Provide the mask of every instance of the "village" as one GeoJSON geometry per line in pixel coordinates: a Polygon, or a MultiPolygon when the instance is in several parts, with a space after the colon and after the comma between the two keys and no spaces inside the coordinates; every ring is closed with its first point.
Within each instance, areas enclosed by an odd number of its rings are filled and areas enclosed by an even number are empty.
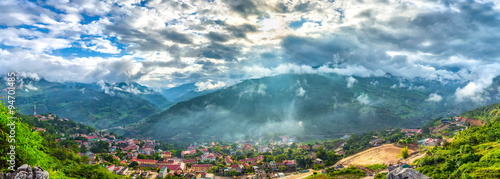
{"type": "MultiPolygon", "coordinates": [[[[324,173],[326,168],[333,167],[338,170],[348,166],[356,166],[362,164],[383,164],[388,166],[401,165],[406,161],[393,156],[391,160],[383,159],[366,163],[367,159],[363,159],[362,156],[354,154],[370,148],[385,147],[398,147],[396,151],[405,146],[409,147],[411,152],[410,156],[414,156],[428,147],[439,145],[451,140],[458,131],[464,130],[473,125],[479,126],[484,125],[483,121],[458,117],[436,120],[432,125],[418,129],[388,129],[375,134],[352,135],[347,134],[340,138],[330,141],[318,142],[305,144],[297,141],[295,137],[279,136],[278,140],[262,138],[237,141],[233,143],[205,142],[195,142],[184,148],[168,149],[163,148],[160,141],[144,139],[123,138],[102,130],[89,133],[77,133],[71,134],[57,133],[55,141],[61,145],[76,144],[75,148],[79,149],[78,155],[88,157],[83,162],[100,165],[116,175],[121,175],[133,178],[165,178],[173,176],[187,178],[277,178],[311,174],[315,171],[324,173]],[[358,150],[350,151],[351,147],[357,145],[363,146],[358,150]],[[355,137],[362,137],[364,140],[356,140],[355,137]],[[361,145],[368,138],[367,144],[361,145]]],[[[69,121],[69,119],[60,119],[54,114],[33,116],[40,121],[48,121],[52,120],[69,121]]],[[[37,127],[33,129],[40,132],[47,132],[42,128],[37,127]]],[[[367,171],[367,175],[373,175],[373,172],[367,171]]]]}

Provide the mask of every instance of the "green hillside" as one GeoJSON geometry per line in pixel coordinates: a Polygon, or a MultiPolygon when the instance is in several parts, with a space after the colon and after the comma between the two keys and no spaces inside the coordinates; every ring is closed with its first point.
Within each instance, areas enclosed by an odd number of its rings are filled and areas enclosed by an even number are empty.
{"type": "Polygon", "coordinates": [[[390,76],[382,77],[355,78],[349,87],[349,77],[332,74],[325,75],[305,74],[287,74],[278,76],[247,80],[233,86],[183,102],[178,103],[162,113],[148,118],[132,127],[130,135],[150,136],[160,139],[171,139],[181,141],[190,138],[201,138],[213,136],[218,138],[233,139],[246,136],[256,136],[284,134],[315,137],[322,136],[333,136],[392,127],[417,127],[423,125],[428,120],[436,117],[454,115],[480,105],[469,102],[465,105],[455,102],[454,92],[465,84],[451,81],[446,83],[424,80],[407,80],[390,76]],[[442,100],[431,101],[427,100],[431,94],[436,93],[441,96],[442,100]]]}
{"type": "Polygon", "coordinates": [[[463,117],[475,119],[479,119],[489,122],[487,121],[494,120],[500,120],[500,103],[496,103],[498,104],[493,104],[483,107],[479,108],[466,112],[461,115],[463,117]]]}
{"type": "MultiPolygon", "coordinates": [[[[79,84],[72,85],[50,82],[43,79],[36,81],[28,79],[22,79],[15,84],[22,85],[16,92],[16,105],[20,113],[25,114],[33,114],[35,101],[37,105],[37,113],[42,114],[50,112],[57,114],[62,118],[70,118],[87,125],[101,129],[121,125],[126,125],[157,113],[161,110],[158,107],[138,95],[126,92],[117,92],[113,94],[108,94],[88,85],[79,84]]],[[[6,85],[4,81],[0,80],[0,88],[4,89],[6,85]]],[[[0,96],[6,96],[6,91],[0,91],[0,96]]]]}
{"type": "MultiPolygon", "coordinates": [[[[31,129],[33,126],[18,121],[22,120],[19,114],[15,115],[20,118],[15,119],[15,141],[9,142],[10,126],[6,125],[12,121],[7,117],[11,117],[6,107],[0,104],[0,169],[5,173],[10,165],[8,162],[10,149],[12,143],[15,147],[15,160],[16,168],[23,164],[27,164],[31,166],[39,166],[50,172],[50,178],[58,179],[75,178],[113,179],[111,178],[118,178],[106,170],[106,169],[96,165],[88,165],[82,163],[89,160],[87,157],[80,157],[72,150],[56,144],[54,140],[50,138],[50,130],[44,138],[37,132],[31,129]]],[[[63,130],[58,127],[53,130],[63,130]]]]}
{"type": "Polygon", "coordinates": [[[493,111],[500,109],[500,104],[494,104],[467,112],[462,115],[467,117],[483,119],[490,122],[481,127],[473,127],[458,134],[451,143],[446,144],[442,147],[434,147],[429,153],[430,155],[418,160],[416,163],[418,167],[417,170],[428,176],[436,179],[453,178],[462,178],[466,179],[473,178],[500,178],[500,122],[497,115],[491,115],[493,111]]]}

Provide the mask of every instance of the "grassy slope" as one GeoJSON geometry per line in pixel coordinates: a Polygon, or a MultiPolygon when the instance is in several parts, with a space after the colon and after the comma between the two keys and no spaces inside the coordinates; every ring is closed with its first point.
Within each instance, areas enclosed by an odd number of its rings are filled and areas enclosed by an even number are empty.
{"type": "MultiPolygon", "coordinates": [[[[23,119],[17,118],[15,123],[16,129],[15,127],[16,135],[14,144],[16,148],[15,153],[16,168],[23,164],[27,164],[31,166],[39,166],[48,171],[49,171],[50,177],[55,179],[80,178],[110,179],[116,177],[101,167],[94,165],[86,165],[75,161],[81,161],[81,158],[72,151],[67,149],[57,149],[46,147],[55,141],[48,141],[41,136],[38,132],[32,130],[30,125],[20,122],[23,119]],[[59,150],[64,151],[62,154],[73,160],[67,159],[62,161],[49,154],[52,150],[59,150]]],[[[7,118],[12,116],[3,104],[0,104],[0,170],[5,173],[10,165],[7,163],[10,144],[8,141],[8,133],[10,133],[10,129],[7,125],[11,120],[7,118]]]]}
{"type": "Polygon", "coordinates": [[[496,104],[466,112],[463,116],[482,119],[491,122],[482,127],[473,127],[458,134],[450,144],[443,147],[436,147],[431,150],[431,154],[415,162],[419,166],[417,170],[428,176],[438,179],[443,178],[500,178],[500,121],[492,119],[491,112],[499,109],[500,105],[496,104]]]}

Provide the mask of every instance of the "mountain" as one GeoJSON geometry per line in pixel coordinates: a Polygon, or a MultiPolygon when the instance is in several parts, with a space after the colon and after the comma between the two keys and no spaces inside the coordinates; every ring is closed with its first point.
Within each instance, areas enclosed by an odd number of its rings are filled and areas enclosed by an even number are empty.
{"type": "MultiPolygon", "coordinates": [[[[25,78],[17,80],[16,84],[18,88],[15,95],[16,98],[15,105],[22,114],[33,114],[34,108],[34,103],[36,102],[38,114],[49,113],[53,113],[57,114],[62,118],[70,118],[76,121],[100,129],[129,124],[162,111],[159,107],[145,99],[146,96],[155,100],[154,95],[162,97],[157,94],[152,95],[148,94],[137,95],[130,91],[122,91],[115,88],[106,91],[92,84],[66,83],[62,83],[50,82],[43,79],[36,80],[25,78]]],[[[3,89],[7,88],[5,79],[0,79],[0,88],[3,89]]],[[[3,100],[7,95],[7,89],[0,92],[3,100]]],[[[120,89],[124,89],[122,84],[120,89]]]]}
{"type": "Polygon", "coordinates": [[[381,77],[358,78],[341,76],[332,74],[325,75],[307,74],[286,74],[278,76],[247,80],[233,86],[185,101],[180,102],[159,114],[150,117],[130,127],[131,131],[137,135],[150,136],[160,139],[183,140],[189,138],[202,138],[211,136],[228,139],[235,139],[240,137],[284,134],[315,137],[322,136],[333,136],[392,127],[417,127],[422,125],[427,121],[436,117],[453,115],[483,104],[470,101],[456,102],[455,92],[458,87],[464,87],[467,83],[455,81],[449,81],[445,83],[420,79],[408,80],[391,76],[381,77]]]}
{"type": "Polygon", "coordinates": [[[78,84],[81,86],[86,86],[99,91],[112,95],[123,95],[131,97],[136,96],[148,101],[156,106],[162,110],[166,109],[174,104],[174,102],[172,102],[163,97],[161,93],[155,90],[139,84],[134,82],[130,83],[121,82],[119,83],[105,83],[101,81],[95,84],[78,84]]]}
{"type": "Polygon", "coordinates": [[[186,101],[195,97],[204,95],[212,92],[216,90],[210,90],[198,91],[198,87],[193,83],[186,83],[188,84],[179,85],[181,86],[161,90],[161,94],[167,99],[174,102],[179,102],[186,101]]]}
{"type": "Polygon", "coordinates": [[[455,92],[458,87],[464,87],[467,83],[455,81],[449,81],[445,83],[420,79],[408,80],[391,76],[381,77],[358,78],[341,76],[333,74],[322,75],[310,74],[287,74],[278,76],[247,80],[233,86],[185,101],[180,102],[159,114],[150,117],[130,127],[131,134],[154,137],[160,139],[184,140],[190,138],[202,138],[212,136],[220,138],[236,139],[240,137],[284,134],[315,137],[340,135],[390,127],[416,127],[420,126],[432,118],[457,114],[466,110],[482,105],[471,101],[456,102],[455,92]]]}

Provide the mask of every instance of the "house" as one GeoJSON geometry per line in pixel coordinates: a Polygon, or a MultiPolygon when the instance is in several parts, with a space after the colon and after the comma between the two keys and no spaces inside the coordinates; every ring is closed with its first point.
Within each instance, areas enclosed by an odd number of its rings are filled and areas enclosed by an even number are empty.
{"type": "Polygon", "coordinates": [[[193,149],[193,150],[182,151],[181,154],[182,157],[184,157],[188,155],[195,154],[196,154],[196,150],[193,149]]]}
{"type": "Polygon", "coordinates": [[[422,134],[422,129],[402,129],[401,131],[403,134],[404,132],[407,137],[411,137],[416,134],[422,134]]]}
{"type": "Polygon", "coordinates": [[[294,160],[286,160],[282,163],[285,165],[289,167],[295,167],[296,165],[296,161],[294,160]]]}
{"type": "Polygon", "coordinates": [[[426,138],[428,139],[423,139],[419,141],[418,140],[419,145],[430,146],[434,146],[439,145],[442,140],[440,139],[434,139],[426,138]]]}
{"type": "Polygon", "coordinates": [[[170,158],[172,153],[168,151],[164,152],[162,152],[161,155],[162,158],[170,158]]]}
{"type": "Polygon", "coordinates": [[[160,178],[163,178],[167,176],[168,172],[167,168],[168,167],[165,166],[161,167],[161,168],[158,174],[159,179],[160,178]]]}
{"type": "Polygon", "coordinates": [[[199,150],[205,154],[205,155],[209,153],[207,148],[200,148],[199,150]]]}
{"type": "Polygon", "coordinates": [[[214,155],[210,153],[206,155],[201,155],[201,160],[204,161],[208,161],[206,160],[211,161],[215,161],[216,159],[215,155],[214,155]]]}
{"type": "Polygon", "coordinates": [[[244,171],[244,166],[241,164],[233,164],[235,165],[231,165],[229,169],[230,170],[236,171],[240,173],[244,171]]]}
{"type": "Polygon", "coordinates": [[[191,169],[192,171],[201,172],[205,172],[209,170],[209,169],[213,167],[213,165],[211,164],[193,164],[191,169]]]}
{"type": "Polygon", "coordinates": [[[196,178],[197,179],[214,179],[214,175],[210,173],[201,173],[197,175],[196,178]]]}
{"type": "Polygon", "coordinates": [[[381,139],[383,138],[379,138],[377,139],[372,140],[368,143],[375,146],[381,145],[379,144],[385,143],[385,140],[381,139]]]}
{"type": "Polygon", "coordinates": [[[321,145],[314,145],[313,148],[313,150],[317,150],[320,146],[321,145]]]}
{"type": "Polygon", "coordinates": [[[158,162],[156,160],[142,159],[137,159],[137,163],[140,164],[155,164],[158,162]]]}
{"type": "Polygon", "coordinates": [[[196,163],[196,159],[186,159],[182,161],[183,163],[190,164],[196,163]]]}
{"type": "Polygon", "coordinates": [[[124,167],[120,169],[117,173],[119,175],[127,175],[129,167],[128,169],[128,167],[124,167]]]}
{"type": "Polygon", "coordinates": [[[115,168],[115,165],[113,164],[105,168],[110,172],[113,172],[115,168]]]}
{"type": "Polygon", "coordinates": [[[232,158],[230,156],[226,156],[224,157],[225,161],[226,166],[227,165],[231,165],[233,162],[232,158]]]}
{"type": "Polygon", "coordinates": [[[319,158],[318,158],[314,160],[313,163],[319,165],[323,165],[323,161],[319,158]]]}
{"type": "Polygon", "coordinates": [[[186,165],[183,163],[177,163],[179,164],[174,164],[160,165],[159,169],[160,168],[167,167],[165,168],[170,169],[170,171],[175,171],[180,170],[185,171],[186,169],[186,165]]]}
{"type": "Polygon", "coordinates": [[[308,145],[305,145],[298,147],[301,148],[304,150],[306,150],[306,151],[311,149],[312,148],[308,145]]]}

